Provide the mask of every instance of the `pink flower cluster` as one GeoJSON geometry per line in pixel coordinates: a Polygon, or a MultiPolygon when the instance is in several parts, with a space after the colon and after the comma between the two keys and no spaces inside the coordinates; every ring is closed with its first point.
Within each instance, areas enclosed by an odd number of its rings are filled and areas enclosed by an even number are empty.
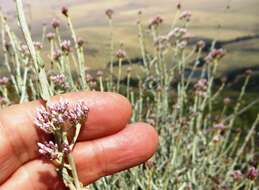
{"type": "Polygon", "coordinates": [[[191,18],[192,15],[190,11],[183,11],[180,16],[179,19],[182,20],[186,20],[184,21],[189,22],[191,18]]]}
{"type": "Polygon", "coordinates": [[[126,57],[126,52],[124,50],[120,49],[115,53],[117,54],[115,54],[118,59],[122,59],[126,57]]]}
{"type": "Polygon", "coordinates": [[[54,134],[63,127],[68,126],[75,126],[75,125],[80,123],[84,120],[85,120],[89,111],[89,110],[84,101],[80,101],[79,103],[73,104],[69,104],[69,102],[61,99],[59,102],[45,107],[43,106],[37,110],[35,122],[36,126],[45,132],[49,134],[54,134]]]}
{"type": "Polygon", "coordinates": [[[235,170],[231,173],[231,177],[235,180],[238,180],[236,181],[243,179],[241,178],[246,177],[251,180],[256,180],[259,175],[259,170],[258,170],[253,166],[249,166],[246,173],[244,174],[239,170],[235,170]]]}
{"type": "Polygon", "coordinates": [[[163,19],[159,16],[155,16],[157,17],[152,18],[149,23],[148,27],[151,29],[152,27],[157,28],[159,25],[163,23],[163,19]]]}
{"type": "Polygon", "coordinates": [[[59,146],[51,141],[48,142],[42,143],[38,142],[37,145],[39,149],[39,153],[43,155],[51,160],[53,160],[57,159],[59,155],[58,147],[59,146]]]}
{"type": "Polygon", "coordinates": [[[177,44],[175,43],[180,40],[183,41],[181,40],[185,40],[189,38],[190,35],[191,37],[191,34],[189,34],[186,28],[182,28],[178,27],[175,28],[168,33],[167,36],[168,41],[172,46],[177,44]]]}
{"type": "Polygon", "coordinates": [[[59,27],[60,27],[60,21],[54,18],[51,23],[53,28],[55,29],[59,27]]]}
{"type": "Polygon", "coordinates": [[[4,76],[5,77],[0,77],[0,86],[4,86],[8,84],[9,80],[9,78],[4,76]]]}
{"type": "Polygon", "coordinates": [[[50,32],[49,33],[48,32],[46,36],[49,41],[51,41],[53,38],[54,40],[55,34],[56,33],[50,32]]]}
{"type": "Polygon", "coordinates": [[[259,176],[259,170],[257,170],[254,166],[250,166],[247,171],[247,174],[246,174],[249,179],[254,180],[259,176]]]}
{"type": "Polygon", "coordinates": [[[208,83],[207,79],[201,79],[194,85],[195,91],[196,89],[195,93],[197,96],[201,96],[202,97],[206,96],[206,92],[208,87],[208,83]]]}
{"type": "Polygon", "coordinates": [[[114,13],[115,12],[111,9],[107,9],[105,12],[106,16],[110,19],[111,19],[114,13]]]}
{"type": "Polygon", "coordinates": [[[65,40],[61,42],[60,46],[63,52],[68,53],[71,51],[71,41],[69,40],[65,40]]]}
{"type": "Polygon", "coordinates": [[[224,124],[223,123],[219,123],[217,124],[216,124],[212,127],[215,129],[220,130],[224,130],[226,128],[224,124]]]}
{"type": "Polygon", "coordinates": [[[225,52],[223,49],[213,49],[208,55],[205,59],[208,63],[209,62],[216,59],[220,59],[224,57],[226,53],[225,52]]]}
{"type": "Polygon", "coordinates": [[[68,83],[67,83],[64,75],[62,74],[57,74],[59,75],[54,75],[50,77],[50,79],[55,85],[55,86],[60,88],[67,89],[68,87],[68,83]]]}

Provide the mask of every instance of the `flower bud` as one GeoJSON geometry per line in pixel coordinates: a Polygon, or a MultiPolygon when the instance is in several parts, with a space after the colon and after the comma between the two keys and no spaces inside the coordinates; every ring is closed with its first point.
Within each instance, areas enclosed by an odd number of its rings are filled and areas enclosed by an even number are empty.
{"type": "Polygon", "coordinates": [[[190,11],[183,11],[180,16],[179,19],[182,20],[186,20],[184,21],[189,22],[191,18],[192,15],[190,11]]]}
{"type": "Polygon", "coordinates": [[[250,166],[247,171],[247,172],[246,176],[251,180],[255,180],[258,176],[259,175],[259,171],[253,166],[250,166]]]}
{"type": "Polygon", "coordinates": [[[99,70],[97,72],[97,76],[100,77],[104,76],[103,75],[103,71],[99,70]]]}
{"type": "Polygon", "coordinates": [[[251,76],[253,73],[254,72],[250,69],[247,69],[245,72],[245,73],[247,76],[251,76]]]}
{"type": "Polygon", "coordinates": [[[60,23],[59,20],[58,20],[54,18],[52,21],[52,23],[51,23],[53,28],[55,29],[60,27],[60,23]]]}
{"type": "Polygon", "coordinates": [[[49,41],[53,40],[55,36],[55,34],[51,32],[49,32],[49,34],[48,32],[46,36],[49,41]]]}
{"type": "Polygon", "coordinates": [[[114,13],[115,12],[111,9],[107,9],[105,12],[106,16],[110,19],[112,19],[112,17],[114,13]]]}
{"type": "Polygon", "coordinates": [[[152,18],[149,23],[148,28],[151,29],[152,27],[156,28],[161,24],[163,23],[163,19],[159,16],[155,16],[157,17],[152,18]]]}
{"type": "Polygon", "coordinates": [[[242,172],[240,170],[236,170],[234,171],[229,175],[236,181],[240,181],[242,178],[242,172]]]}
{"type": "Polygon", "coordinates": [[[64,8],[63,6],[61,11],[64,16],[68,17],[68,8],[64,6],[64,8]]]}
{"type": "Polygon", "coordinates": [[[231,99],[229,97],[225,97],[227,98],[224,98],[224,105],[229,105],[231,103],[231,99]]]}
{"type": "Polygon", "coordinates": [[[201,40],[199,41],[198,41],[196,45],[198,49],[203,49],[206,45],[205,41],[201,40]]]}
{"type": "Polygon", "coordinates": [[[68,53],[71,51],[71,44],[70,40],[64,40],[63,43],[62,41],[60,45],[63,52],[68,53]]]}
{"type": "Polygon", "coordinates": [[[116,57],[119,59],[124,59],[126,56],[126,52],[124,50],[120,49],[116,52],[116,57]]]}
{"type": "Polygon", "coordinates": [[[5,77],[0,77],[0,86],[6,86],[8,84],[9,80],[9,78],[4,76],[5,77]]]}
{"type": "Polygon", "coordinates": [[[132,68],[130,67],[131,66],[127,67],[127,72],[128,74],[132,72],[132,68]]]}
{"type": "Polygon", "coordinates": [[[77,42],[78,46],[79,47],[83,47],[84,43],[84,40],[80,38],[79,38],[77,42]]]}

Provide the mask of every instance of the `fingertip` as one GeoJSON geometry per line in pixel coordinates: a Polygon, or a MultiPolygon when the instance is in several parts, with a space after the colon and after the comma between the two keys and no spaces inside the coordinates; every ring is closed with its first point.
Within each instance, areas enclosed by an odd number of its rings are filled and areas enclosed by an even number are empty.
{"type": "Polygon", "coordinates": [[[146,123],[142,122],[137,122],[139,123],[134,123],[127,126],[130,127],[132,131],[132,133],[138,134],[139,139],[141,140],[144,147],[143,149],[145,151],[143,152],[147,160],[148,159],[154,154],[158,147],[159,143],[159,137],[157,132],[154,127],[146,123]]]}
{"type": "Polygon", "coordinates": [[[109,92],[88,92],[85,99],[90,111],[89,110],[88,118],[84,127],[85,130],[82,130],[80,135],[79,140],[90,140],[103,137],[114,134],[118,132],[124,128],[128,123],[132,113],[131,105],[129,101],[123,96],[115,93],[109,92]]]}
{"type": "Polygon", "coordinates": [[[125,108],[126,114],[127,116],[131,116],[132,114],[132,106],[128,99],[124,96],[120,94],[111,92],[105,92],[108,94],[113,97],[114,97],[114,101],[121,105],[125,108]]]}

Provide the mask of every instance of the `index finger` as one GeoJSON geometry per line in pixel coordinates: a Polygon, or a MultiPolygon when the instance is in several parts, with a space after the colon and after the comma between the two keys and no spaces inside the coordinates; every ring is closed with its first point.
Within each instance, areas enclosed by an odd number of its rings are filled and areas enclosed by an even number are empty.
{"type": "MultiPolygon", "coordinates": [[[[35,116],[36,108],[41,105],[40,101],[31,102],[19,105],[15,105],[0,111],[0,166],[1,170],[0,175],[0,184],[4,182],[14,171],[27,161],[34,159],[38,156],[36,144],[43,135],[41,131],[37,130],[33,122],[35,116]]],[[[80,92],[78,93],[70,93],[60,96],[53,97],[52,101],[58,101],[61,97],[68,100],[70,102],[76,102],[81,100],[85,101],[90,110],[87,121],[86,122],[82,129],[79,140],[88,140],[107,136],[116,133],[125,127],[131,115],[131,107],[127,99],[120,95],[112,93],[88,92],[80,92]]]]}

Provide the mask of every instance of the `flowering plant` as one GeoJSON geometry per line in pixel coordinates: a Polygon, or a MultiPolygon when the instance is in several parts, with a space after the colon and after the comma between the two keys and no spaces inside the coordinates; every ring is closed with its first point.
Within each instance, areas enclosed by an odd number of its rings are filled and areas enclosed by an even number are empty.
{"type": "Polygon", "coordinates": [[[86,121],[89,110],[84,101],[75,104],[71,104],[67,101],[61,99],[59,102],[41,107],[37,111],[35,122],[35,125],[45,133],[51,135],[52,139],[48,142],[38,142],[39,153],[41,154],[54,163],[57,167],[57,171],[62,177],[64,183],[68,188],[72,190],[76,189],[78,190],[82,188],[82,185],[79,181],[74,161],[71,152],[73,149],[77,140],[82,124],[86,121]]]}

